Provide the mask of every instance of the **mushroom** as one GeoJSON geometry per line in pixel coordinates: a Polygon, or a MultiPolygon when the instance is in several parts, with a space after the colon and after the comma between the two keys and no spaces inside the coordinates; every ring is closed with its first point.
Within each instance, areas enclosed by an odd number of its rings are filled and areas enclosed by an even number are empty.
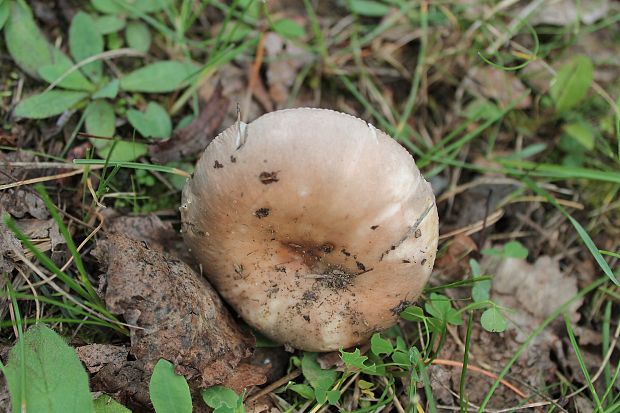
{"type": "Polygon", "coordinates": [[[324,109],[299,108],[268,113],[248,124],[239,121],[216,137],[206,149],[184,189],[181,210],[184,238],[216,289],[247,323],[275,341],[308,351],[329,351],[360,344],[376,332],[394,325],[400,312],[419,296],[432,271],[438,241],[438,215],[431,186],[424,180],[409,153],[388,135],[362,120],[346,114],[324,109]]]}

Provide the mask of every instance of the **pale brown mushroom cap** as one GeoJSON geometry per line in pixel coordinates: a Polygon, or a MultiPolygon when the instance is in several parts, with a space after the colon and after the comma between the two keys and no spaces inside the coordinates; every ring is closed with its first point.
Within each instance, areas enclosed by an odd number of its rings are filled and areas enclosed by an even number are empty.
{"type": "Polygon", "coordinates": [[[356,117],[329,110],[302,108],[269,113],[248,124],[237,123],[220,134],[205,150],[184,190],[181,211],[185,239],[207,276],[227,302],[251,325],[270,338],[304,350],[327,351],[359,344],[375,332],[393,326],[399,311],[418,297],[430,275],[436,254],[438,234],[438,219],[434,196],[430,186],[421,176],[410,154],[388,135],[356,117]]]}

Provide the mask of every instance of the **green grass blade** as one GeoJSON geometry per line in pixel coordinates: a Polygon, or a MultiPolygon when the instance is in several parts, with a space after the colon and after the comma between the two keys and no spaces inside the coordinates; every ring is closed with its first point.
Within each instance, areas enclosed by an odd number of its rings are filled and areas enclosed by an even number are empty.
{"type": "Polygon", "coordinates": [[[597,393],[595,389],[591,378],[582,356],[581,351],[574,335],[574,333],[570,319],[566,313],[564,313],[564,319],[570,342],[574,353],[577,358],[578,362],[583,374],[589,389],[596,403],[597,409],[598,411],[603,412],[603,407],[597,393]]]}
{"type": "Polygon", "coordinates": [[[47,192],[42,184],[35,185],[35,189],[40,196],[47,208],[50,214],[56,223],[62,235],[73,258],[75,266],[78,270],[80,280],[86,289],[90,299],[96,302],[100,302],[100,300],[88,277],[80,254],[69,232],[47,192]]]}

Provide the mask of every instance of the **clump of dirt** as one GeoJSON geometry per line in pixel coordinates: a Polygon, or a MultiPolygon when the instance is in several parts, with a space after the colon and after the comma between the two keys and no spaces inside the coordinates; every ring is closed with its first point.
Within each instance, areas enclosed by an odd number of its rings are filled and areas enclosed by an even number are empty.
{"type": "Polygon", "coordinates": [[[137,361],[112,362],[100,369],[94,382],[108,392],[118,391],[121,402],[148,403],[148,391],[144,400],[143,394],[154,366],[160,358],[171,361],[175,366],[176,372],[185,376],[194,390],[218,384],[224,384],[230,379],[239,388],[262,383],[266,381],[262,368],[241,361],[253,354],[254,337],[244,333],[234,321],[209,283],[182,261],[149,247],[147,243],[134,240],[120,234],[109,234],[107,238],[98,242],[94,254],[106,270],[104,294],[107,308],[114,314],[122,315],[126,322],[136,327],[130,329],[130,355],[137,361]],[[239,376],[238,368],[245,373],[239,376]]]}

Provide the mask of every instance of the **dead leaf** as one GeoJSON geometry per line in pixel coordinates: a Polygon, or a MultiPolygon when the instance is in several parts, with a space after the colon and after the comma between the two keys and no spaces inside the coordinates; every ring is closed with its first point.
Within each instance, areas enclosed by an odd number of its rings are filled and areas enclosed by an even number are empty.
{"type": "MultiPolygon", "coordinates": [[[[494,273],[495,277],[493,281],[493,297],[502,305],[519,310],[517,314],[526,313],[535,319],[542,321],[552,314],[560,305],[573,297],[578,291],[577,278],[564,274],[560,269],[558,259],[547,256],[540,256],[533,265],[523,260],[512,258],[503,259],[494,273]]],[[[567,310],[572,321],[579,321],[580,315],[577,311],[584,300],[578,299],[567,310]]],[[[529,321],[521,327],[531,330],[539,323],[529,321]]]]}
{"type": "Polygon", "coordinates": [[[285,39],[278,34],[273,32],[266,33],[264,46],[268,57],[267,76],[267,83],[269,87],[269,93],[272,99],[279,105],[285,103],[288,99],[291,88],[301,68],[313,60],[312,54],[297,46],[289,40],[285,39]]]}
{"type": "Polygon", "coordinates": [[[240,361],[252,354],[253,338],[242,333],[231,317],[218,296],[206,280],[181,261],[119,234],[112,234],[105,240],[99,241],[94,254],[107,270],[107,287],[105,293],[105,301],[108,309],[114,314],[121,314],[127,322],[142,329],[131,329],[131,354],[144,363],[146,370],[150,372],[161,357],[173,363],[177,372],[204,387],[222,383],[232,374],[240,361]]]}
{"type": "Polygon", "coordinates": [[[261,385],[267,382],[266,374],[268,370],[268,367],[255,365],[245,362],[243,362],[238,364],[233,373],[224,381],[223,385],[234,390],[237,394],[241,394],[246,387],[253,385],[261,385]]]}
{"type": "MultiPolygon", "coordinates": [[[[497,101],[501,107],[507,107],[511,102],[524,94],[527,89],[518,77],[513,73],[488,66],[476,67],[471,69],[469,77],[465,81],[465,87],[471,95],[480,96],[497,101]]],[[[522,98],[515,108],[526,108],[532,105],[531,97],[529,95],[522,98]]]]}
{"type": "Polygon", "coordinates": [[[32,217],[40,219],[46,219],[49,215],[44,203],[36,194],[26,189],[18,188],[16,189],[10,189],[0,192],[0,212],[6,212],[16,218],[22,218],[28,214],[32,217]]]}
{"type": "MultiPolygon", "coordinates": [[[[546,24],[560,26],[568,26],[577,23],[578,19],[585,25],[590,25],[607,16],[610,11],[610,4],[609,0],[551,0],[542,2],[540,7],[528,18],[528,22],[533,25],[546,24]]],[[[527,6],[523,6],[515,9],[512,15],[516,16],[527,6]]]]}
{"type": "Polygon", "coordinates": [[[222,95],[222,87],[218,86],[208,101],[204,105],[198,117],[190,123],[187,127],[174,131],[170,139],[149,146],[149,154],[154,162],[163,164],[192,156],[204,150],[210,142],[216,135],[219,127],[228,111],[229,104],[229,100],[222,95]]]}

